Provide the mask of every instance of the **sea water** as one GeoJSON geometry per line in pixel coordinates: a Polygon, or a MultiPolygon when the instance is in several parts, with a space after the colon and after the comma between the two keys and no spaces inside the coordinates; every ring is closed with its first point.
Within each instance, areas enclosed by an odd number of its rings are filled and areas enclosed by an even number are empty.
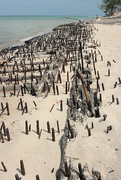
{"type": "Polygon", "coordinates": [[[27,40],[35,36],[44,34],[52,31],[53,27],[55,27],[59,25],[76,21],[83,20],[87,20],[95,18],[96,17],[90,17],[78,16],[74,17],[70,16],[67,17],[63,16],[0,16],[0,49],[6,48],[10,46],[23,44],[25,40],[27,40]]]}

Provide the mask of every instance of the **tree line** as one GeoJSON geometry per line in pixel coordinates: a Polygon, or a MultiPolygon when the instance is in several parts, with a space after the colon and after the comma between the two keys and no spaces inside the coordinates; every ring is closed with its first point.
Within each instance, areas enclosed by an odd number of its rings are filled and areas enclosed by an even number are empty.
{"type": "Polygon", "coordinates": [[[98,7],[102,10],[104,10],[102,11],[106,14],[105,15],[109,16],[113,15],[116,10],[121,9],[121,0],[102,0],[102,2],[100,5],[98,2],[98,7]]]}

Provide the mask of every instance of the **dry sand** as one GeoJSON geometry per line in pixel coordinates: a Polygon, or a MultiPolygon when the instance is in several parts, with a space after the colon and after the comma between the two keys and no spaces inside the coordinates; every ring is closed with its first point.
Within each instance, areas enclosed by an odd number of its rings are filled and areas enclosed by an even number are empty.
{"type": "MultiPolygon", "coordinates": [[[[60,150],[59,141],[63,133],[63,128],[64,130],[67,114],[67,108],[66,101],[70,94],[65,94],[66,73],[62,73],[62,82],[59,86],[60,96],[56,95],[54,96],[52,91],[46,99],[39,97],[39,98],[26,94],[26,96],[22,97],[24,101],[28,103],[29,113],[22,115],[21,111],[16,110],[20,97],[9,97],[9,94],[5,99],[0,93],[1,102],[9,102],[10,106],[10,117],[5,112],[0,118],[0,122],[5,122],[6,127],[10,129],[11,140],[9,143],[5,138],[5,143],[0,142],[0,160],[3,161],[7,169],[7,173],[3,171],[2,164],[0,167],[0,180],[13,180],[16,173],[24,180],[31,180],[35,179],[36,175],[39,174],[41,180],[46,180],[44,179],[52,180],[56,179],[56,171],[58,170],[60,162],[60,150]],[[56,141],[54,143],[52,140],[51,134],[47,133],[47,121],[49,121],[51,128],[55,128],[55,137],[56,141]],[[43,131],[39,140],[36,132],[36,120],[39,120],[40,128],[43,131]],[[25,133],[25,123],[26,119],[30,125],[31,123],[32,129],[28,136],[25,133]],[[25,167],[26,175],[22,176],[20,172],[20,160],[23,160],[25,167]],[[63,100],[64,104],[63,111],[60,111],[60,100],[63,100]],[[57,133],[57,119],[59,122],[61,133],[57,133]],[[53,104],[55,105],[51,113],[49,112],[53,104]],[[37,103],[37,108],[34,107],[33,101],[37,103]],[[54,173],[51,172],[54,167],[54,173]]],[[[97,24],[96,22],[95,26],[97,30],[94,31],[94,38],[100,42],[101,42],[101,47],[97,47],[96,51],[98,55],[97,58],[96,69],[100,74],[100,92],[102,95],[102,103],[100,110],[101,118],[91,118],[85,117],[83,124],[80,121],[72,122],[75,127],[77,134],[76,138],[72,139],[67,145],[66,152],[67,162],[71,161],[73,169],[78,169],[78,163],[81,163],[83,167],[87,162],[90,172],[92,168],[100,172],[103,180],[117,180],[121,179],[121,173],[120,169],[121,165],[121,118],[120,114],[121,108],[120,101],[121,103],[121,95],[120,91],[121,85],[119,84],[118,77],[121,77],[121,58],[120,54],[121,46],[121,25],[116,23],[114,24],[97,24]],[[94,128],[90,137],[89,136],[86,128],[87,123],[90,128],[93,121],[94,125],[94,128]],[[111,125],[113,129],[108,134],[106,133],[107,127],[111,125]],[[106,121],[103,121],[103,116],[104,114],[108,115],[106,121]],[[99,50],[103,57],[103,61],[101,61],[98,51],[99,50]],[[104,83],[105,91],[102,90],[101,83],[104,83]],[[112,103],[112,95],[114,95],[115,99],[114,103],[112,103]],[[110,61],[111,67],[107,66],[107,61],[110,61]],[[117,97],[119,100],[119,105],[115,102],[117,97]],[[108,76],[108,68],[111,74],[112,75],[108,76]],[[117,85],[114,89],[114,85],[117,80],[117,85]]],[[[92,69],[93,81],[92,87],[96,89],[96,79],[92,69]]],[[[69,67],[66,67],[66,72],[69,71],[69,67]]]]}

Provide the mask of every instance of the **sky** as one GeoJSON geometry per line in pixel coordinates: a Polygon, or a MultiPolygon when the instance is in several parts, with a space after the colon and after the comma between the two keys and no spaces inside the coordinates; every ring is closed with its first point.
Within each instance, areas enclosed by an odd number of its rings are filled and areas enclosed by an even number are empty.
{"type": "Polygon", "coordinates": [[[98,15],[100,16],[104,15],[102,11],[97,7],[97,3],[101,3],[103,1],[101,0],[0,0],[0,15],[64,15],[83,16],[94,16],[98,15]]]}

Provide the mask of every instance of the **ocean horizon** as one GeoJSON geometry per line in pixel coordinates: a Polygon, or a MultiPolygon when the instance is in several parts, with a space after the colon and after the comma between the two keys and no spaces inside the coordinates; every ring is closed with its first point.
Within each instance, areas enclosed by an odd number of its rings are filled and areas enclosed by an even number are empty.
{"type": "Polygon", "coordinates": [[[87,21],[96,17],[92,16],[69,16],[63,15],[59,16],[55,15],[51,16],[47,15],[28,15],[20,15],[22,16],[16,15],[11,16],[13,15],[7,16],[9,15],[2,15],[4,16],[0,16],[0,50],[11,46],[24,44],[24,41],[32,38],[33,37],[47,33],[52,32],[53,28],[57,26],[62,24],[69,23],[81,20],[87,21]]]}

